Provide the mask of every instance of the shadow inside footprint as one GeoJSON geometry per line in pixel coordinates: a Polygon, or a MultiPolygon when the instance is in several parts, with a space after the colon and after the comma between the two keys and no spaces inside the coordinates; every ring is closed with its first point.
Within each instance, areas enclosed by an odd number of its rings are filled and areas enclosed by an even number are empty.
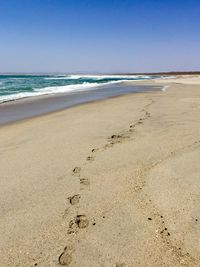
{"type": "Polygon", "coordinates": [[[95,150],[95,148],[91,150],[92,153],[96,152],[100,149],[96,148],[95,150]]]}
{"type": "Polygon", "coordinates": [[[122,138],[122,135],[115,135],[115,134],[111,136],[110,139],[114,139],[114,140],[122,138]]]}
{"type": "Polygon", "coordinates": [[[80,173],[81,169],[80,167],[76,167],[73,169],[73,173],[76,174],[80,173]]]}
{"type": "Polygon", "coordinates": [[[75,218],[69,222],[69,226],[68,233],[69,234],[77,233],[78,228],[87,228],[89,225],[89,221],[85,215],[77,215],[76,218],[75,218]]]}
{"type": "Polygon", "coordinates": [[[122,140],[123,136],[121,135],[114,135],[116,134],[112,135],[112,136],[108,138],[109,142],[110,147],[111,146],[115,144],[116,143],[120,143],[122,140]]]}
{"type": "Polygon", "coordinates": [[[79,228],[85,228],[89,226],[89,221],[85,215],[77,215],[76,219],[76,223],[79,228]]]}
{"type": "Polygon", "coordinates": [[[72,248],[68,246],[64,248],[64,250],[59,257],[59,259],[58,260],[60,265],[69,266],[70,266],[70,265],[72,261],[72,248]]]}
{"type": "Polygon", "coordinates": [[[147,117],[150,117],[151,115],[147,110],[145,114],[147,117]]]}
{"type": "Polygon", "coordinates": [[[116,267],[125,267],[127,265],[124,263],[118,263],[117,262],[116,267]]]}
{"type": "Polygon", "coordinates": [[[78,195],[77,193],[76,195],[69,197],[68,198],[71,205],[75,205],[79,203],[80,197],[79,193],[78,195]]]}
{"type": "Polygon", "coordinates": [[[88,178],[81,178],[80,180],[80,184],[85,185],[90,185],[90,182],[88,178]]]}
{"type": "Polygon", "coordinates": [[[143,119],[141,119],[136,123],[138,124],[142,124],[143,123],[143,119]]]}
{"type": "Polygon", "coordinates": [[[94,159],[94,157],[93,156],[89,156],[85,159],[88,161],[93,161],[94,159]]]}

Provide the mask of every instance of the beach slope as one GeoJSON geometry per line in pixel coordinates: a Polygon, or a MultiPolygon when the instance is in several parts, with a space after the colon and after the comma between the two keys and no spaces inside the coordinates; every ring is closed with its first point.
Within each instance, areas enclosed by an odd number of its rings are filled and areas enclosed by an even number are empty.
{"type": "Polygon", "coordinates": [[[144,266],[156,267],[167,266],[200,266],[200,78],[183,76],[171,79],[130,83],[136,84],[157,85],[167,86],[163,92],[146,92],[126,95],[97,102],[82,105],[61,111],[12,124],[0,127],[0,266],[60,266],[60,264],[77,267],[144,266]]]}

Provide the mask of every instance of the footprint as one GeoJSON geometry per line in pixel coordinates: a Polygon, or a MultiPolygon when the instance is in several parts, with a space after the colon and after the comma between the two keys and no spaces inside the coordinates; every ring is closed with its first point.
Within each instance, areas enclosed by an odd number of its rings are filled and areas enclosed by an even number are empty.
{"type": "Polygon", "coordinates": [[[145,113],[145,116],[150,117],[151,115],[147,110],[145,113]]]}
{"type": "Polygon", "coordinates": [[[88,178],[80,178],[80,184],[84,185],[87,186],[85,185],[90,185],[90,182],[88,178]]]}
{"type": "Polygon", "coordinates": [[[85,159],[88,161],[93,161],[94,159],[94,157],[93,156],[89,156],[85,159]]]}
{"type": "Polygon", "coordinates": [[[69,222],[69,227],[67,232],[68,234],[72,234],[77,233],[77,225],[75,220],[74,219],[69,222]]]}
{"type": "Polygon", "coordinates": [[[60,265],[69,266],[71,265],[72,261],[72,247],[68,246],[64,248],[64,250],[59,257],[59,259],[58,260],[60,265]]]}
{"type": "Polygon", "coordinates": [[[80,197],[80,195],[78,194],[75,195],[71,197],[68,197],[69,201],[71,205],[75,205],[79,203],[80,197]]]}
{"type": "Polygon", "coordinates": [[[116,267],[125,267],[127,265],[124,263],[118,263],[117,262],[116,267]]]}
{"type": "Polygon", "coordinates": [[[135,124],[133,124],[129,126],[129,132],[133,132],[135,127],[135,124]]]}
{"type": "Polygon", "coordinates": [[[167,227],[166,227],[159,233],[163,236],[170,236],[170,234],[167,230],[167,227]]]}
{"type": "Polygon", "coordinates": [[[89,225],[89,221],[85,215],[77,215],[75,219],[71,220],[69,223],[68,234],[77,233],[78,228],[82,228],[80,229],[87,228],[89,225]]]}
{"type": "Polygon", "coordinates": [[[73,173],[76,174],[80,173],[81,169],[80,167],[76,167],[73,169],[73,173]]]}
{"type": "Polygon", "coordinates": [[[109,138],[108,138],[110,145],[111,146],[112,146],[116,143],[121,143],[122,139],[122,135],[117,135],[115,134],[113,135],[109,138]]]}
{"type": "Polygon", "coordinates": [[[139,124],[143,124],[143,120],[141,119],[136,123],[139,124]]]}
{"type": "Polygon", "coordinates": [[[114,134],[110,137],[108,139],[109,143],[104,146],[103,148],[105,149],[109,148],[118,143],[122,143],[123,141],[124,140],[130,138],[130,135],[129,137],[128,132],[127,132],[123,134],[114,134]]]}
{"type": "Polygon", "coordinates": [[[116,135],[115,134],[111,136],[110,139],[114,139],[114,140],[122,138],[122,135],[118,135],[120,134],[116,135]]]}
{"type": "Polygon", "coordinates": [[[114,142],[109,142],[111,143],[107,144],[102,148],[106,149],[111,148],[114,144],[114,142]]]}
{"type": "Polygon", "coordinates": [[[77,215],[76,219],[76,223],[79,228],[85,228],[89,226],[89,221],[85,215],[77,215]]]}
{"type": "Polygon", "coordinates": [[[96,148],[95,150],[95,148],[90,151],[93,153],[94,153],[98,151],[100,149],[96,148]]]}

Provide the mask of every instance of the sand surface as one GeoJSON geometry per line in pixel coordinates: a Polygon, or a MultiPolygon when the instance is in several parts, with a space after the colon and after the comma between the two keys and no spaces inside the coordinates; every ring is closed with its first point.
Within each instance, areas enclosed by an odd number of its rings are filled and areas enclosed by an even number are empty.
{"type": "Polygon", "coordinates": [[[58,259],[61,254],[60,263],[75,267],[125,267],[200,266],[200,77],[187,77],[183,76],[172,79],[140,82],[140,84],[167,85],[166,91],[133,94],[75,107],[66,110],[5,126],[0,128],[0,267],[18,266],[60,266],[58,259]]]}

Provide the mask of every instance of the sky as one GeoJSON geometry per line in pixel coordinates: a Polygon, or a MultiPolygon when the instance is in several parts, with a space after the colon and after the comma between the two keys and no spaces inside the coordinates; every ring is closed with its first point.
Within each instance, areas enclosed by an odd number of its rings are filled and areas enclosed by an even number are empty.
{"type": "Polygon", "coordinates": [[[185,71],[200,70],[200,0],[194,0],[0,0],[0,72],[33,72],[96,73],[111,73],[175,71],[185,71]]]}

